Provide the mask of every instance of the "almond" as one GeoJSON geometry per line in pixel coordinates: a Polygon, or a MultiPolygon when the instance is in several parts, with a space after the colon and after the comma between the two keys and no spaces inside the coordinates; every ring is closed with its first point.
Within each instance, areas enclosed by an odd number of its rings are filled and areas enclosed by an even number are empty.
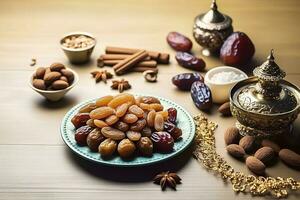
{"type": "Polygon", "coordinates": [[[44,80],[47,85],[49,85],[56,80],[58,80],[60,78],[61,74],[58,72],[48,72],[50,73],[46,73],[44,77],[44,80]]]}
{"type": "Polygon", "coordinates": [[[258,175],[264,175],[265,171],[265,167],[266,168],[263,162],[262,162],[255,157],[253,156],[249,156],[246,160],[246,166],[247,166],[249,170],[258,175]]]}
{"type": "Polygon", "coordinates": [[[60,80],[62,80],[66,82],[68,82],[68,81],[67,77],[63,76],[62,77],[61,75],[60,80]]]}
{"type": "Polygon", "coordinates": [[[36,78],[40,79],[43,79],[46,69],[43,67],[38,67],[36,70],[36,74],[35,72],[36,78]]]}
{"type": "Polygon", "coordinates": [[[235,144],[237,144],[239,141],[240,137],[238,128],[234,127],[229,127],[224,134],[224,138],[226,145],[235,144]]]}
{"type": "Polygon", "coordinates": [[[223,104],[218,108],[218,111],[224,116],[231,116],[230,103],[231,102],[227,102],[223,104]]]}
{"type": "Polygon", "coordinates": [[[64,89],[70,86],[69,85],[67,82],[66,82],[62,80],[57,80],[52,83],[52,88],[56,90],[64,89]]]}
{"type": "Polygon", "coordinates": [[[32,85],[36,88],[41,90],[45,90],[46,88],[44,80],[40,79],[34,79],[32,83],[32,85]]]}
{"type": "Polygon", "coordinates": [[[266,165],[270,164],[273,161],[275,157],[275,151],[270,147],[263,147],[259,149],[255,152],[254,157],[255,157],[261,161],[266,165]]]}
{"type": "Polygon", "coordinates": [[[271,147],[277,154],[280,150],[280,146],[274,142],[270,140],[266,139],[264,139],[263,141],[262,139],[261,145],[264,147],[271,147]]]}
{"type": "Polygon", "coordinates": [[[226,149],[228,153],[232,156],[236,158],[243,158],[245,156],[245,152],[243,148],[240,146],[236,144],[231,144],[227,146],[226,149]]]}
{"type": "Polygon", "coordinates": [[[239,145],[244,149],[246,153],[250,153],[254,151],[257,147],[258,146],[256,140],[255,142],[255,137],[251,136],[245,136],[239,141],[239,145]]]}
{"type": "Polygon", "coordinates": [[[279,155],[280,159],[288,165],[292,167],[294,167],[299,168],[300,166],[300,155],[293,151],[289,149],[282,149],[279,151],[279,155]]]}
{"type": "Polygon", "coordinates": [[[74,79],[74,75],[72,71],[66,69],[62,69],[61,72],[63,76],[66,76],[69,82],[70,85],[72,83],[74,79]]]}
{"type": "Polygon", "coordinates": [[[59,63],[54,63],[50,65],[50,69],[51,71],[55,71],[59,72],[63,69],[65,69],[65,66],[63,64],[59,63]]]}

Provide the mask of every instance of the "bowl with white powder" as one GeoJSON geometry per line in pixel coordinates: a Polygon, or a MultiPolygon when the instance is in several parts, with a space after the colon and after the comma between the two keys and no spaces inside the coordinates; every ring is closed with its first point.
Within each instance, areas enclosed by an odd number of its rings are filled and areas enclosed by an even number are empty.
{"type": "Polygon", "coordinates": [[[248,78],[247,74],[246,74],[242,71],[236,68],[227,66],[219,66],[221,67],[216,67],[208,71],[205,76],[204,79],[205,84],[210,88],[212,94],[212,98],[214,103],[223,103],[227,101],[229,101],[229,97],[231,88],[238,82],[247,78],[248,78]]]}

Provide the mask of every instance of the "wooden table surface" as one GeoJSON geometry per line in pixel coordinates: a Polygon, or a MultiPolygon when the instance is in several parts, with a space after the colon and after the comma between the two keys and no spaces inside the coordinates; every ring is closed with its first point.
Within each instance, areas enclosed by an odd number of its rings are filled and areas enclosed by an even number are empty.
{"type": "MultiPolygon", "coordinates": [[[[170,80],[174,74],[189,71],[178,66],[174,58],[175,52],[164,42],[168,31],[178,31],[192,37],[192,30],[194,16],[209,9],[210,1],[190,0],[151,0],[101,0],[87,1],[79,0],[67,1],[55,0],[49,1],[29,0],[23,1],[1,0],[0,7],[0,125],[0,199],[152,199],[250,199],[250,195],[236,194],[232,191],[231,186],[204,169],[199,163],[192,158],[190,150],[170,162],[143,168],[122,169],[103,167],[85,161],[72,154],[60,137],[59,129],[62,118],[71,107],[82,101],[110,93],[117,94],[103,83],[95,84],[88,73],[96,68],[96,59],[103,51],[106,45],[143,48],[170,53],[172,58],[170,66],[160,66],[159,79],[157,83],[146,83],[140,73],[135,73],[124,76],[132,83],[132,92],[141,92],[161,96],[179,103],[193,115],[201,112],[195,108],[188,92],[181,92],[175,89],[170,80]],[[37,58],[37,66],[45,66],[55,62],[62,62],[78,72],[80,77],[79,83],[61,102],[49,103],[28,87],[29,76],[35,68],[29,66],[31,58],[37,58]],[[98,42],[90,63],[78,66],[69,64],[59,45],[59,40],[62,35],[72,31],[86,31],[95,35],[98,42]],[[178,186],[178,190],[162,192],[159,187],[151,182],[153,175],[163,170],[177,171],[183,180],[183,184],[178,186]]],[[[270,49],[274,48],[277,62],[287,73],[286,79],[297,85],[300,85],[299,63],[300,59],[300,39],[299,35],[300,1],[294,0],[255,0],[249,1],[227,0],[218,2],[220,10],[230,15],[234,20],[234,29],[247,33],[256,46],[255,63],[259,64],[264,61],[270,49]]],[[[223,133],[226,128],[234,124],[234,118],[222,118],[216,111],[216,105],[211,113],[204,114],[211,120],[218,123],[219,127],[216,132],[218,152],[236,168],[244,172],[249,173],[244,164],[229,157],[224,150],[223,133]]],[[[300,176],[299,171],[292,170],[280,162],[273,167],[267,169],[269,176],[292,176],[299,180],[300,176]]],[[[222,64],[217,58],[205,58],[208,69],[222,64]]],[[[200,56],[200,47],[194,42],[193,52],[200,56]]],[[[290,199],[299,199],[299,193],[290,195],[290,199]]],[[[299,130],[299,118],[296,122],[295,133],[299,130]]]]}

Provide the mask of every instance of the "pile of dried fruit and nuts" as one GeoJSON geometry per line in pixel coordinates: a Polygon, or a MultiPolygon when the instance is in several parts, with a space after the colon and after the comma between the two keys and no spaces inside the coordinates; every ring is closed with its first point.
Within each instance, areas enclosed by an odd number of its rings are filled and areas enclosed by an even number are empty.
{"type": "Polygon", "coordinates": [[[145,156],[152,156],[153,151],[168,153],[173,151],[174,143],[182,136],[182,131],[176,126],[177,112],[176,108],[170,108],[166,110],[157,98],[148,96],[135,97],[130,94],[125,93],[114,96],[105,96],[100,98],[93,103],[88,104],[80,109],[78,114],[73,117],[72,122],[76,129],[75,135],[75,139],[78,144],[83,146],[87,145],[92,151],[98,151],[102,156],[107,157],[112,156],[116,151],[122,158],[126,158],[138,154],[145,156]]]}
{"type": "Polygon", "coordinates": [[[36,88],[42,90],[59,90],[64,89],[68,87],[72,84],[74,80],[74,76],[73,72],[67,69],[66,68],[63,64],[59,63],[54,63],[49,66],[51,67],[38,67],[33,75],[32,80],[32,85],[36,88]]]}
{"type": "Polygon", "coordinates": [[[257,138],[253,136],[246,136],[240,137],[239,130],[235,127],[231,127],[226,130],[224,135],[224,139],[227,146],[226,148],[228,153],[234,157],[240,159],[246,159],[246,166],[254,173],[260,175],[264,175],[266,166],[274,164],[276,160],[277,154],[281,160],[289,166],[296,168],[300,168],[300,155],[284,146],[280,147],[276,142],[269,139],[263,139],[257,138]],[[252,156],[247,156],[250,154],[252,156]]]}

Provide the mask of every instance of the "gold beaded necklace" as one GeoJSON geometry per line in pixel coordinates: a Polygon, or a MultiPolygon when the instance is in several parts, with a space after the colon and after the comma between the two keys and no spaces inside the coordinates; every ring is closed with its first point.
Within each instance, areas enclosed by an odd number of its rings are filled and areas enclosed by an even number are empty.
{"type": "Polygon", "coordinates": [[[195,137],[196,147],[193,154],[198,161],[202,163],[205,168],[215,172],[220,175],[222,179],[231,182],[233,190],[236,192],[240,192],[249,193],[256,196],[261,195],[259,196],[271,195],[277,198],[283,198],[288,196],[288,192],[293,191],[300,190],[300,182],[297,181],[290,177],[289,178],[275,177],[268,177],[249,175],[243,174],[245,173],[235,171],[216,151],[215,140],[214,132],[217,127],[217,124],[213,122],[209,122],[207,118],[202,114],[200,114],[196,116],[195,115],[194,119],[196,126],[196,135],[195,137]]]}

